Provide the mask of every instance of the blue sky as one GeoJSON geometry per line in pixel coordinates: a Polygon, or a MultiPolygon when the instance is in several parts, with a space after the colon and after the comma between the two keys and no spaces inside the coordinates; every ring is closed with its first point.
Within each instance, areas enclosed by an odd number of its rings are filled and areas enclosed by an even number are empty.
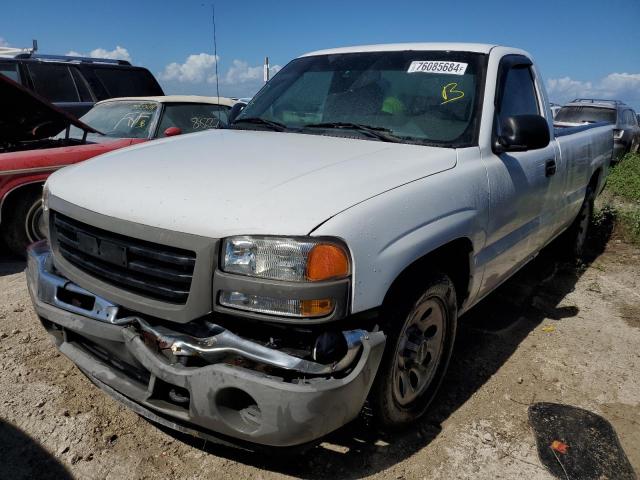
{"type": "MultiPolygon", "coordinates": [[[[446,2],[422,1],[327,1],[322,2],[278,1],[228,1],[215,1],[221,95],[250,96],[261,86],[263,56],[268,55],[276,68],[306,51],[337,46],[374,43],[416,41],[466,41],[504,44],[524,48],[535,56],[554,100],[563,101],[576,96],[616,96],[640,109],[640,0],[539,0],[535,2],[460,0],[446,2]]],[[[140,0],[97,2],[31,0],[27,3],[7,0],[0,16],[0,44],[27,46],[37,37],[42,53],[76,53],[129,58],[136,64],[146,66],[157,76],[167,93],[215,93],[211,11],[211,2],[185,0],[172,2],[140,0]]]]}

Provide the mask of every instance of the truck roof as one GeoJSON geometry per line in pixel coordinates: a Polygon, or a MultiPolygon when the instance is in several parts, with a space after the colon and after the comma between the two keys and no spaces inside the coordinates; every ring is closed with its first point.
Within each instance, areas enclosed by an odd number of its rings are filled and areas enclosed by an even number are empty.
{"type": "Polygon", "coordinates": [[[434,50],[474,52],[488,54],[492,48],[498,46],[492,44],[444,42],[434,43],[422,43],[413,43],[380,44],[355,46],[320,50],[307,53],[301,56],[303,57],[321,55],[366,52],[399,51],[415,50],[424,51],[434,50]]]}
{"type": "Polygon", "coordinates": [[[146,101],[164,103],[202,103],[227,106],[231,107],[237,102],[230,98],[225,97],[188,95],[167,95],[163,96],[151,96],[129,97],[118,97],[104,100],[96,103],[101,104],[116,101],[146,101]]]}

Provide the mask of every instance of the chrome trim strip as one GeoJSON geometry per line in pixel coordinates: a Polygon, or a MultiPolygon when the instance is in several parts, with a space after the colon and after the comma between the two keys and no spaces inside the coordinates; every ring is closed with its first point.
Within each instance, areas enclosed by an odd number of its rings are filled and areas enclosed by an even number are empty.
{"type": "Polygon", "coordinates": [[[26,169],[0,171],[0,177],[18,174],[27,173],[38,173],[50,171],[54,171],[64,167],[72,165],[73,164],[64,164],[66,165],[61,165],[53,167],[38,167],[26,169]]]}

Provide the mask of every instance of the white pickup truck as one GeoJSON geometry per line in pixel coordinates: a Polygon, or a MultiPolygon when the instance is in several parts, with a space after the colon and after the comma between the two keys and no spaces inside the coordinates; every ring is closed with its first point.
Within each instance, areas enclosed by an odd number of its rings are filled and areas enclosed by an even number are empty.
{"type": "Polygon", "coordinates": [[[374,418],[383,428],[409,424],[425,412],[444,376],[453,349],[457,319],[507,279],[563,231],[575,254],[582,250],[594,201],[605,182],[613,149],[612,126],[598,125],[555,130],[543,83],[531,56],[522,50],[491,45],[418,43],[321,50],[295,59],[279,72],[236,117],[232,127],[167,139],[114,152],[53,174],[43,192],[49,242],[34,243],[29,252],[28,282],[35,309],[57,346],[99,387],[147,418],[187,433],[245,447],[307,445],[355,418],[367,401],[374,418]]]}

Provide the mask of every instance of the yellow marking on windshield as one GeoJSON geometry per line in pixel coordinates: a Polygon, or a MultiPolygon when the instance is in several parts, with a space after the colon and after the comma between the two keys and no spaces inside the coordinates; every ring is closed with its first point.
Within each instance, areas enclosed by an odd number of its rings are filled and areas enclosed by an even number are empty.
{"type": "Polygon", "coordinates": [[[442,93],[441,93],[443,101],[441,105],[463,98],[465,95],[463,91],[457,90],[458,84],[457,82],[452,82],[445,85],[442,89],[442,93]]]}

